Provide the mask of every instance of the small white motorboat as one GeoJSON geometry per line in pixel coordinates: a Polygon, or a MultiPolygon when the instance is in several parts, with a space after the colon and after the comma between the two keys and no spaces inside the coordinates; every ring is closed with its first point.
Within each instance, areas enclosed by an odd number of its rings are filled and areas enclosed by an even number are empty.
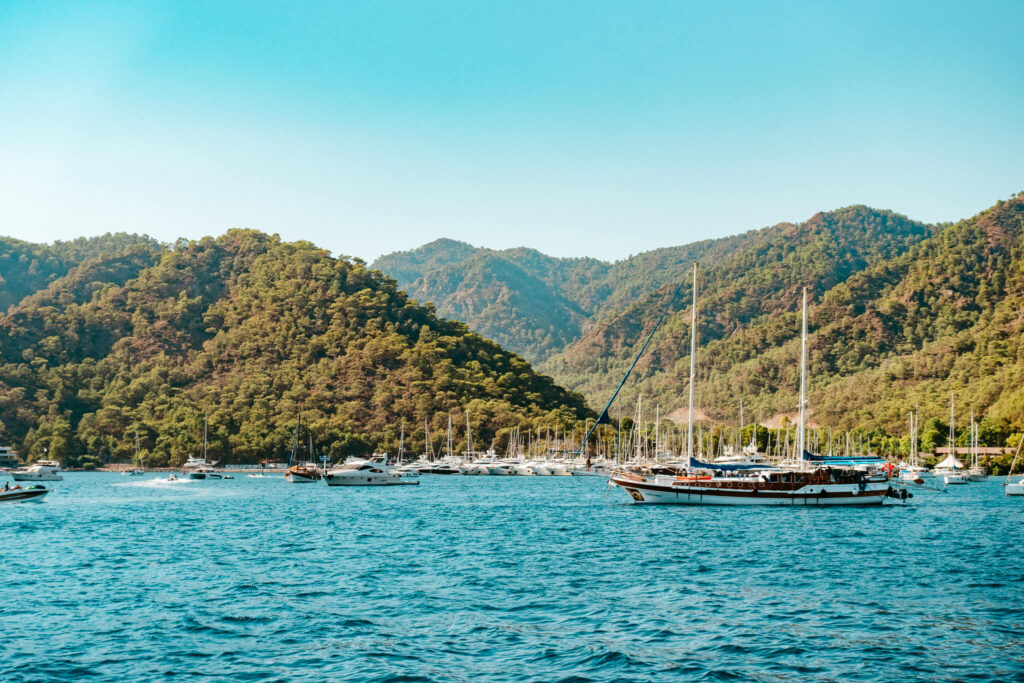
{"type": "Polygon", "coordinates": [[[950,453],[944,460],[933,468],[933,473],[935,477],[943,480],[946,485],[955,485],[966,484],[970,481],[968,475],[963,463],[950,453]]]}
{"type": "Polygon", "coordinates": [[[1024,478],[1016,482],[1012,482],[1005,484],[1005,495],[1010,496],[1024,496],[1024,478]]]}
{"type": "Polygon", "coordinates": [[[960,485],[969,483],[969,478],[965,473],[959,472],[950,472],[942,475],[943,480],[946,485],[960,485]]]}
{"type": "Polygon", "coordinates": [[[10,489],[5,485],[4,489],[0,490],[0,503],[9,503],[40,502],[51,490],[41,485],[34,485],[26,487],[16,486],[10,489]]]}

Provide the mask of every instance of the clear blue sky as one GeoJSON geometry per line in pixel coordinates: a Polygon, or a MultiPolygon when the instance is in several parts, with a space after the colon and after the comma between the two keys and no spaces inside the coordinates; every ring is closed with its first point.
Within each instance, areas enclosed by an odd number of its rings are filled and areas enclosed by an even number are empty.
{"type": "Polygon", "coordinates": [[[45,2],[0,2],[0,233],[39,242],[118,230],[148,233],[164,240],[221,233],[232,226],[251,227],[368,259],[444,236],[492,247],[528,245],[556,255],[588,255],[611,259],[652,248],[734,233],[854,203],[890,208],[927,221],[962,219],[1024,187],[1024,2],[458,2],[45,2]]]}

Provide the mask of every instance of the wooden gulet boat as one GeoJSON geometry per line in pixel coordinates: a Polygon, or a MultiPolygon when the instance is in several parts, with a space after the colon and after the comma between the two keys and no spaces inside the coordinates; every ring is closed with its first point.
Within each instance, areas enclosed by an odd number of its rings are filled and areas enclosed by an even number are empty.
{"type": "Polygon", "coordinates": [[[322,472],[317,468],[316,464],[312,460],[313,455],[312,448],[312,435],[309,436],[309,451],[310,461],[303,464],[292,465],[298,446],[298,435],[301,422],[301,413],[300,413],[293,442],[292,451],[289,460],[289,467],[286,472],[285,476],[285,480],[290,483],[314,483],[323,478],[322,472]]]}
{"type": "Polygon", "coordinates": [[[691,338],[690,410],[687,434],[688,475],[684,476],[661,475],[648,478],[626,471],[614,472],[609,481],[625,490],[635,503],[653,504],[726,505],[745,505],[862,506],[881,505],[889,498],[905,500],[910,497],[906,489],[893,489],[884,477],[876,477],[856,468],[833,466],[821,456],[811,456],[805,449],[806,399],[806,354],[807,334],[806,289],[803,296],[800,397],[798,435],[798,461],[783,470],[772,467],[703,463],[693,458],[693,403],[695,372],[696,332],[696,269],[695,265],[691,338]]]}

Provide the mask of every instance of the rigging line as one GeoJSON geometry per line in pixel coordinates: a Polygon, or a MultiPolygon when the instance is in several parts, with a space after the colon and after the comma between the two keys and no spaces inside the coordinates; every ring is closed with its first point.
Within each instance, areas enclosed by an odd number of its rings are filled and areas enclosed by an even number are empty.
{"type": "Polygon", "coordinates": [[[577,458],[580,455],[586,446],[592,433],[601,422],[602,418],[607,416],[609,410],[629,376],[656,332],[659,328],[686,281],[684,278],[677,287],[654,327],[610,399],[604,409],[586,435],[581,444],[579,449],[576,453],[577,458]]]}

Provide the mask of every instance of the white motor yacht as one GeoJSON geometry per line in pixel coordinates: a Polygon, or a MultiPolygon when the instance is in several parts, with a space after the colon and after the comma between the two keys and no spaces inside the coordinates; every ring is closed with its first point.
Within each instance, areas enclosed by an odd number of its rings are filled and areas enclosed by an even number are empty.
{"type": "Polygon", "coordinates": [[[341,467],[327,471],[325,478],[328,486],[379,486],[402,485],[417,485],[418,481],[405,479],[392,467],[388,466],[386,454],[375,454],[369,459],[362,459],[345,462],[341,467]]]}
{"type": "Polygon", "coordinates": [[[723,455],[719,456],[712,461],[714,464],[756,466],[770,467],[770,463],[765,455],[758,452],[756,445],[751,444],[743,447],[741,451],[737,452],[732,446],[726,446],[723,455]]]}
{"type": "Polygon", "coordinates": [[[488,464],[487,466],[488,474],[496,476],[507,476],[516,474],[514,463],[508,462],[495,461],[488,464]]]}
{"type": "Polygon", "coordinates": [[[542,461],[528,461],[527,464],[536,476],[551,476],[552,473],[548,466],[548,464],[542,461]]]}
{"type": "Polygon", "coordinates": [[[48,460],[39,460],[29,465],[21,467],[11,470],[10,474],[14,481],[60,481],[63,479],[59,462],[48,460]]]}
{"type": "Polygon", "coordinates": [[[529,463],[524,462],[516,464],[513,468],[513,474],[520,476],[536,476],[536,473],[529,463]]]}
{"type": "Polygon", "coordinates": [[[572,472],[566,464],[558,461],[549,461],[545,463],[545,465],[552,476],[572,476],[572,472]]]}

